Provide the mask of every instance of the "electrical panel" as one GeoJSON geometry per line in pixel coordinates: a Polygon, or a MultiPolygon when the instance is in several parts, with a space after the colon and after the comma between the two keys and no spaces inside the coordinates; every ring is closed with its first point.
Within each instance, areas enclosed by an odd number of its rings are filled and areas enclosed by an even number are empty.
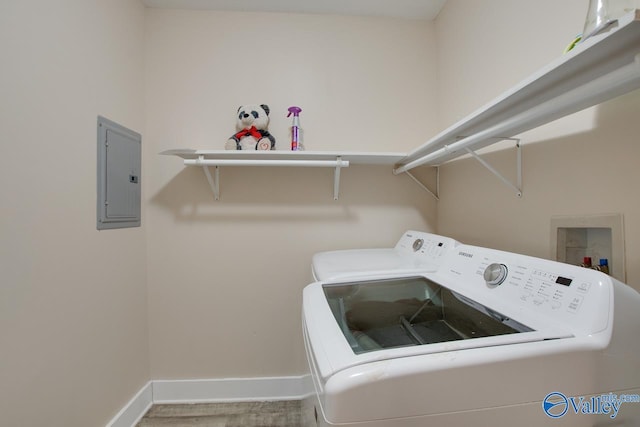
{"type": "Polygon", "coordinates": [[[98,116],[97,125],[97,192],[98,196],[97,205],[97,230],[133,227],[141,226],[141,135],[101,116],[98,116]]]}

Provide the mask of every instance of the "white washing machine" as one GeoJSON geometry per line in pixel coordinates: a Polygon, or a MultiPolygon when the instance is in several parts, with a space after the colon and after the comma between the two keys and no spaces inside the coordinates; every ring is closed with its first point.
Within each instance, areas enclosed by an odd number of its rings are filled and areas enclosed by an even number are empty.
{"type": "Polygon", "coordinates": [[[432,271],[439,265],[441,259],[459,243],[450,238],[429,233],[410,230],[404,233],[393,248],[357,249],[330,251],[315,254],[312,259],[312,276],[314,281],[327,280],[338,278],[352,277],[374,273],[381,274],[402,271],[402,273],[432,271]]]}
{"type": "Polygon", "coordinates": [[[303,327],[307,355],[315,389],[315,417],[317,426],[401,427],[476,426],[640,426],[640,295],[637,291],[602,273],[570,265],[485,248],[456,244],[433,262],[429,271],[375,270],[315,282],[305,288],[303,300],[303,327]]]}

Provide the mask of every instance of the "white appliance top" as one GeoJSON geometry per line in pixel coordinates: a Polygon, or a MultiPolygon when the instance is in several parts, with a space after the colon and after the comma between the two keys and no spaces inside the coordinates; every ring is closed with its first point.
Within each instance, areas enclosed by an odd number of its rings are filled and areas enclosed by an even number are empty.
{"type": "Polygon", "coordinates": [[[443,262],[445,255],[459,244],[453,239],[429,233],[410,230],[404,233],[393,248],[357,249],[322,252],[314,255],[312,259],[312,272],[315,280],[322,280],[369,275],[373,273],[404,272],[433,271],[443,262]]]}

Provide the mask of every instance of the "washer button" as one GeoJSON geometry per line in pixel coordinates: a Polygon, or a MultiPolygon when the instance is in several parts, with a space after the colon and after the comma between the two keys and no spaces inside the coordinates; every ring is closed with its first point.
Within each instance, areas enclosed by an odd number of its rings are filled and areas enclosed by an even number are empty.
{"type": "Polygon", "coordinates": [[[580,296],[576,296],[570,300],[567,311],[572,312],[577,312],[581,305],[584,297],[580,296]]]}
{"type": "Polygon", "coordinates": [[[589,290],[591,285],[590,283],[582,282],[576,289],[577,291],[583,293],[587,293],[589,290]]]}

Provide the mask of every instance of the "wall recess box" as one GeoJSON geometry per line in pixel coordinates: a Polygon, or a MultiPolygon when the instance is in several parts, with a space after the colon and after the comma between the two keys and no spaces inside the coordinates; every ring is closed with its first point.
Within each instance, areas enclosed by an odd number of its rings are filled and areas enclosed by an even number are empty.
{"type": "Polygon", "coordinates": [[[120,228],[137,227],[141,226],[141,135],[101,116],[97,118],[97,230],[120,228]]]}
{"type": "Polygon", "coordinates": [[[583,257],[591,257],[594,264],[598,264],[599,259],[604,258],[608,259],[610,274],[621,281],[626,282],[624,230],[622,214],[604,214],[602,215],[570,216],[556,216],[551,218],[551,258],[558,261],[576,265],[581,263],[583,257]]]}

